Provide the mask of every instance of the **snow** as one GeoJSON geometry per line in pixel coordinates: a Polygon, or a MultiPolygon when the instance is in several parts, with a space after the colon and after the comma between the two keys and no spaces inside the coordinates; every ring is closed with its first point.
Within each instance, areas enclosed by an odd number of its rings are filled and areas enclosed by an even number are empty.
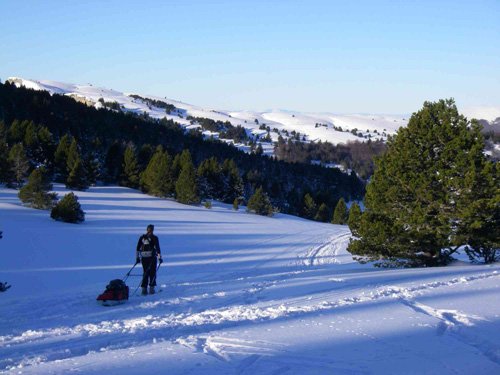
{"type": "MultiPolygon", "coordinates": [[[[47,212],[22,207],[16,190],[0,188],[0,228],[4,233],[1,245],[0,280],[13,284],[9,291],[0,294],[0,373],[13,374],[214,374],[495,374],[500,373],[500,299],[500,265],[474,265],[458,261],[453,267],[420,269],[379,269],[355,262],[346,250],[350,235],[348,227],[319,223],[281,214],[269,218],[232,210],[232,206],[214,202],[212,209],[182,205],[171,200],[154,198],[125,187],[101,186],[77,193],[86,215],[86,222],[78,225],[52,221],[47,212]],[[158,274],[159,294],[145,297],[134,294],[126,304],[103,308],[94,300],[110,280],[124,276],[134,261],[136,240],[149,223],[154,223],[165,261],[158,274]]],[[[133,276],[126,281],[133,292],[140,278],[133,276]]],[[[57,184],[55,189],[61,197],[67,191],[57,184]]]]}
{"type": "Polygon", "coordinates": [[[500,106],[477,106],[475,107],[468,107],[463,110],[463,114],[469,118],[484,119],[490,122],[494,121],[495,119],[500,118],[500,106]]]}

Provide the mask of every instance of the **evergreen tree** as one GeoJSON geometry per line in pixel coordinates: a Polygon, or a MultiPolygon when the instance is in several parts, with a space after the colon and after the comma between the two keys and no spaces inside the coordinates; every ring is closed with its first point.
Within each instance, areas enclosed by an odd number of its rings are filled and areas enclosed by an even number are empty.
{"type": "Polygon", "coordinates": [[[59,140],[58,145],[54,154],[54,164],[56,176],[56,180],[64,181],[67,179],[68,173],[67,161],[68,157],[69,149],[73,139],[70,135],[66,134],[59,140]]]}
{"type": "Polygon", "coordinates": [[[24,138],[23,139],[23,143],[25,147],[26,153],[29,159],[38,159],[40,151],[40,143],[38,137],[38,129],[36,125],[31,121],[30,121],[27,126],[25,130],[24,138]]]}
{"type": "Polygon", "coordinates": [[[482,148],[473,148],[465,155],[473,167],[468,169],[460,183],[460,193],[456,200],[458,215],[456,234],[454,240],[455,244],[467,244],[466,251],[470,259],[475,262],[479,260],[490,263],[500,260],[500,164],[485,159],[482,148]]]}
{"type": "Polygon", "coordinates": [[[139,169],[144,171],[147,167],[151,158],[155,151],[153,147],[149,144],[143,144],[140,149],[138,155],[138,159],[139,169]]]}
{"type": "Polygon", "coordinates": [[[56,149],[53,135],[47,127],[43,126],[38,128],[37,138],[38,140],[38,148],[35,157],[38,163],[46,165],[48,170],[53,168],[54,160],[54,154],[56,149]]]}
{"type": "Polygon", "coordinates": [[[52,188],[46,167],[43,167],[33,170],[29,177],[27,184],[21,188],[18,195],[21,201],[31,207],[38,209],[51,209],[57,197],[57,193],[48,193],[52,188]]]}
{"type": "Polygon", "coordinates": [[[447,263],[452,253],[466,241],[488,247],[488,240],[481,234],[488,228],[500,228],[493,202],[486,195],[492,191],[489,187],[481,188],[482,180],[489,181],[486,185],[496,183],[483,153],[484,143],[479,131],[481,127],[474,121],[470,122],[459,113],[452,99],[435,102],[425,102],[423,108],[412,115],[407,127],[399,129],[395,137],[389,140],[387,152],[376,162],[376,168],[365,197],[365,209],[357,230],[359,239],[351,242],[348,248],[351,252],[369,259],[378,259],[382,257],[389,261],[397,259],[408,265],[438,265],[447,263]],[[478,197],[476,210],[480,207],[491,207],[485,217],[466,208],[478,197]]]}
{"type": "Polygon", "coordinates": [[[9,181],[13,181],[13,173],[8,159],[9,151],[7,143],[5,138],[6,134],[6,129],[3,121],[0,120],[0,183],[8,183],[9,181]]]}
{"type": "Polygon", "coordinates": [[[231,203],[235,200],[241,200],[243,197],[243,181],[239,171],[233,159],[225,159],[222,165],[221,169],[223,181],[222,195],[220,197],[223,202],[227,203],[231,203]]]}
{"type": "Polygon", "coordinates": [[[101,175],[101,164],[98,156],[95,152],[91,152],[84,161],[84,168],[86,172],[86,180],[89,186],[95,185],[99,179],[101,175]]]}
{"type": "Polygon", "coordinates": [[[315,214],[314,220],[322,222],[327,222],[329,218],[330,212],[327,205],[324,203],[322,203],[317,211],[316,216],[315,214]]]}
{"type": "Polygon", "coordinates": [[[51,214],[51,218],[58,221],[62,221],[70,223],[82,223],[85,219],[85,214],[81,208],[78,198],[75,194],[71,192],[65,195],[52,209],[51,214]]]}
{"type": "Polygon", "coordinates": [[[120,176],[122,172],[123,150],[122,144],[116,140],[109,148],[104,161],[105,177],[105,181],[114,183],[118,182],[120,176]]]}
{"type": "Polygon", "coordinates": [[[362,213],[359,205],[355,202],[351,205],[349,212],[349,215],[347,223],[352,233],[356,236],[358,232],[357,231],[361,218],[362,213]]]}
{"type": "Polygon", "coordinates": [[[347,223],[348,217],[348,213],[346,204],[343,198],[340,198],[335,208],[333,216],[331,223],[334,224],[340,224],[342,225],[347,223]]]}
{"type": "Polygon", "coordinates": [[[7,129],[5,124],[3,120],[0,119],[0,140],[2,140],[6,142],[6,137],[7,129]]]}
{"type": "Polygon", "coordinates": [[[260,156],[264,154],[264,151],[261,143],[259,143],[256,148],[255,150],[255,154],[260,156]]]}
{"type": "Polygon", "coordinates": [[[214,157],[204,160],[200,165],[197,172],[198,178],[199,192],[201,197],[205,198],[216,199],[220,199],[224,192],[223,177],[221,168],[216,159],[214,157]]]}
{"type": "Polygon", "coordinates": [[[181,171],[183,167],[187,165],[192,165],[193,163],[192,157],[190,151],[187,149],[185,149],[181,152],[180,157],[180,165],[181,171]]]}
{"type": "Polygon", "coordinates": [[[16,119],[12,122],[12,123],[7,132],[7,142],[10,144],[21,143],[24,141],[27,125],[28,127],[29,122],[25,120],[26,121],[20,121],[16,119]]]}
{"type": "Polygon", "coordinates": [[[27,157],[23,145],[20,143],[16,143],[11,149],[7,160],[10,166],[12,180],[8,181],[8,185],[12,185],[18,188],[23,185],[22,184],[29,170],[29,162],[27,157]]]}
{"type": "Polygon", "coordinates": [[[68,189],[81,190],[86,190],[88,187],[87,174],[84,168],[83,160],[77,158],[73,166],[72,170],[70,172],[66,181],[66,186],[68,189]]]}
{"type": "Polygon", "coordinates": [[[174,187],[171,164],[172,164],[171,158],[167,152],[163,150],[162,146],[158,146],[146,169],[141,175],[140,181],[141,189],[148,194],[160,197],[166,197],[173,194],[174,187]]]}
{"type": "Polygon", "coordinates": [[[239,201],[236,197],[233,202],[233,208],[235,211],[239,210],[239,201]]]}
{"type": "Polygon", "coordinates": [[[181,163],[181,159],[180,154],[176,154],[173,160],[172,167],[172,176],[175,182],[177,180],[180,174],[182,167],[181,163]]]}
{"type": "Polygon", "coordinates": [[[316,204],[314,200],[311,195],[308,193],[304,195],[303,211],[303,217],[307,218],[312,220],[316,215],[318,209],[316,204]]]}
{"type": "Polygon", "coordinates": [[[247,211],[251,212],[255,212],[257,214],[267,216],[273,216],[273,209],[270,201],[267,195],[260,186],[250,198],[247,204],[247,211]]]}
{"type": "Polygon", "coordinates": [[[123,171],[121,183],[123,186],[127,186],[133,188],[138,188],[140,180],[139,173],[139,166],[137,158],[135,152],[135,147],[131,144],[127,146],[125,151],[122,169],[123,171]]]}
{"type": "Polygon", "coordinates": [[[68,150],[66,158],[66,168],[68,173],[70,173],[74,168],[77,161],[82,161],[82,159],[79,147],[77,142],[75,138],[73,138],[68,150]]]}
{"type": "Polygon", "coordinates": [[[198,193],[198,189],[196,175],[196,171],[191,161],[190,157],[183,160],[182,162],[182,154],[181,157],[182,168],[179,177],[175,185],[176,196],[176,200],[181,203],[188,204],[200,203],[200,199],[198,193]]]}

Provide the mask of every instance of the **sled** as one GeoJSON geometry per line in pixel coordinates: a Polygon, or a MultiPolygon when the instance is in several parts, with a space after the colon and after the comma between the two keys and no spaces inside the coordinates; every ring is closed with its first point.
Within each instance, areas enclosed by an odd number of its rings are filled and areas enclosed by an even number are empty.
{"type": "Polygon", "coordinates": [[[10,287],[11,289],[11,285],[6,282],[0,282],[0,292],[4,292],[7,291],[10,287]]]}
{"type": "MultiPolygon", "coordinates": [[[[105,291],[96,298],[97,302],[104,306],[113,306],[125,303],[129,298],[129,287],[125,283],[130,276],[138,276],[142,277],[142,275],[131,274],[137,263],[132,266],[132,267],[126,274],[123,279],[115,279],[110,281],[106,287],[105,291]]],[[[134,296],[140,286],[140,282],[139,284],[132,294],[134,296]]],[[[159,270],[161,263],[157,266],[157,271],[159,270]]]]}
{"type": "Polygon", "coordinates": [[[97,297],[97,301],[104,306],[112,306],[124,303],[128,300],[129,296],[129,288],[122,279],[115,279],[111,280],[107,286],[105,291],[97,297]]]}

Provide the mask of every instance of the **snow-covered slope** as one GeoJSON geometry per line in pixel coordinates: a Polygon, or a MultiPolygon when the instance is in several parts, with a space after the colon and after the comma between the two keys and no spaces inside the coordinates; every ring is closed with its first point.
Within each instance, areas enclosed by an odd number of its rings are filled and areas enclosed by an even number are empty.
{"type": "MultiPolygon", "coordinates": [[[[306,141],[326,141],[336,144],[351,141],[362,141],[369,138],[376,139],[386,139],[387,135],[394,134],[398,128],[407,124],[407,116],[385,115],[374,115],[318,113],[302,113],[278,110],[268,112],[232,111],[209,109],[177,101],[172,99],[139,94],[143,98],[155,99],[175,106],[179,110],[167,114],[164,109],[149,105],[142,100],[133,98],[128,94],[109,89],[101,88],[90,85],[80,85],[63,83],[51,81],[39,81],[13,77],[7,80],[17,85],[37,90],[44,90],[54,93],[71,96],[89,105],[102,106],[99,100],[118,103],[124,111],[129,111],[137,113],[147,113],[154,118],[165,118],[172,119],[189,129],[200,125],[192,125],[187,116],[208,118],[223,122],[228,121],[234,126],[241,125],[254,135],[265,136],[268,131],[261,129],[262,125],[279,131],[284,138],[288,137],[284,131],[290,132],[294,131],[306,136],[306,141]]],[[[277,131],[270,131],[271,138],[276,141],[279,135],[277,131]]],[[[205,135],[219,136],[206,131],[205,135]]],[[[263,144],[264,148],[270,149],[270,145],[263,144]]]]}
{"type": "MultiPolygon", "coordinates": [[[[46,211],[38,211],[21,206],[15,190],[0,188],[0,230],[5,231],[1,242],[0,281],[9,281],[14,286],[0,296],[0,373],[18,374],[279,374],[498,374],[500,370],[500,298],[500,265],[487,266],[462,263],[445,268],[389,270],[377,269],[354,262],[345,249],[351,235],[346,227],[314,222],[280,214],[269,218],[232,210],[230,206],[216,203],[212,209],[182,205],[173,201],[150,197],[123,187],[94,187],[85,192],[77,192],[87,220],[79,225],[53,222],[46,211]],[[123,276],[134,261],[136,240],[149,223],[155,223],[165,260],[157,279],[163,291],[153,296],[132,296],[127,304],[111,307],[98,306],[95,299],[109,280],[123,276]]],[[[133,292],[140,278],[132,277],[127,281],[133,292]]],[[[65,193],[61,186],[55,186],[59,194],[65,193]]]]}

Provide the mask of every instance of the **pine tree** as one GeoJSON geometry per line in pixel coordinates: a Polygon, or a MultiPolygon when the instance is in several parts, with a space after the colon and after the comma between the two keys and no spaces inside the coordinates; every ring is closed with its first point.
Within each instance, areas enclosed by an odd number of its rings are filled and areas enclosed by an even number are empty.
{"type": "Polygon", "coordinates": [[[182,161],[182,155],[181,160],[182,168],[178,179],[175,185],[176,196],[176,200],[181,203],[190,204],[199,203],[200,199],[198,193],[198,189],[196,175],[196,171],[191,161],[190,157],[182,161]]]}
{"type": "Polygon", "coordinates": [[[259,143],[256,148],[255,150],[255,154],[261,156],[259,155],[263,155],[264,151],[261,143],[259,143]]]}
{"type": "Polygon", "coordinates": [[[181,163],[181,159],[180,154],[176,154],[173,160],[172,167],[172,176],[175,182],[178,178],[180,174],[182,167],[181,163]]]}
{"type": "Polygon", "coordinates": [[[243,181],[239,171],[234,160],[230,159],[225,159],[222,165],[221,170],[222,174],[223,182],[222,194],[219,196],[222,201],[226,203],[231,203],[235,200],[241,200],[243,197],[243,181]]]}
{"type": "Polygon", "coordinates": [[[124,151],[121,142],[115,141],[109,148],[104,161],[104,168],[105,172],[104,176],[106,181],[113,183],[117,183],[122,172],[122,168],[123,154],[124,151]]]}
{"type": "Polygon", "coordinates": [[[141,170],[145,170],[155,150],[154,149],[150,144],[143,144],[140,149],[138,155],[138,159],[139,169],[141,170]]]}
{"type": "Polygon", "coordinates": [[[313,219],[316,215],[318,209],[316,204],[314,200],[310,194],[306,193],[304,197],[303,209],[302,211],[303,217],[310,219],[313,219]]]}
{"type": "Polygon", "coordinates": [[[233,208],[235,211],[239,210],[239,201],[236,197],[233,202],[233,208]]]}
{"type": "Polygon", "coordinates": [[[454,101],[450,99],[424,103],[423,108],[412,115],[407,127],[399,129],[395,137],[389,139],[387,152],[376,162],[376,168],[365,196],[365,211],[362,215],[357,231],[359,239],[350,243],[349,251],[369,259],[385,258],[389,262],[396,259],[408,265],[439,265],[448,263],[451,254],[467,241],[487,246],[487,239],[474,231],[472,227],[480,228],[480,233],[487,228],[500,228],[494,205],[488,214],[489,220],[479,214],[466,209],[479,196],[478,205],[487,207],[491,201],[486,196],[490,188],[480,188],[482,178],[475,178],[484,174],[486,180],[494,184],[493,172],[487,165],[483,151],[484,143],[479,131],[480,127],[459,114],[454,101]],[[479,191],[473,192],[474,186],[479,191]]]}
{"type": "Polygon", "coordinates": [[[14,180],[13,175],[10,164],[8,159],[9,153],[8,145],[5,138],[6,134],[6,129],[3,121],[0,120],[0,183],[7,183],[14,180]]]}
{"type": "Polygon", "coordinates": [[[330,212],[327,205],[324,203],[322,203],[317,211],[316,216],[315,214],[314,220],[322,222],[327,222],[329,218],[330,212]]]}
{"type": "Polygon", "coordinates": [[[250,198],[247,204],[247,211],[251,212],[255,212],[257,214],[267,216],[273,216],[273,209],[270,201],[267,195],[260,186],[250,198]]]}
{"type": "Polygon", "coordinates": [[[122,174],[121,185],[133,188],[138,188],[140,180],[139,173],[139,166],[137,158],[135,152],[135,147],[131,144],[127,146],[124,155],[123,165],[122,168],[123,172],[122,174]]]}
{"type": "Polygon", "coordinates": [[[355,202],[351,205],[349,212],[349,215],[347,223],[353,235],[357,235],[357,229],[359,225],[361,218],[362,213],[359,205],[355,202]]]}
{"type": "MultiPolygon", "coordinates": [[[[485,159],[482,148],[474,147],[464,156],[472,166],[460,181],[460,194],[456,200],[458,213],[457,228],[454,240],[456,244],[467,244],[466,251],[470,259],[475,262],[481,260],[488,264],[500,260],[500,164],[485,159]]],[[[478,131],[476,137],[483,137],[478,131]]]]}
{"type": "Polygon", "coordinates": [[[185,149],[181,152],[180,157],[180,165],[181,169],[186,165],[192,165],[193,163],[192,157],[190,151],[187,149],[185,149]]]}
{"type": "Polygon", "coordinates": [[[334,224],[340,224],[342,225],[347,223],[348,217],[348,213],[346,204],[343,198],[340,198],[336,205],[331,223],[334,224]]]}
{"type": "Polygon", "coordinates": [[[8,130],[6,135],[7,137],[7,141],[9,144],[22,143],[24,140],[26,129],[29,123],[28,121],[20,121],[16,119],[12,122],[12,123],[8,130]]]}
{"type": "Polygon", "coordinates": [[[82,223],[85,219],[85,214],[82,209],[77,196],[73,193],[67,193],[52,209],[51,214],[51,218],[58,221],[62,221],[70,223],[82,223]]]}
{"type": "Polygon", "coordinates": [[[96,152],[92,151],[86,158],[84,161],[84,168],[86,172],[86,180],[89,186],[95,185],[99,179],[101,175],[101,164],[98,156],[96,152]]]}
{"type": "Polygon", "coordinates": [[[84,168],[83,162],[81,159],[77,159],[74,163],[73,168],[70,172],[66,181],[66,186],[68,189],[81,190],[86,190],[89,186],[86,178],[87,174],[84,168]]]}
{"type": "Polygon", "coordinates": [[[23,146],[21,143],[17,143],[11,149],[7,160],[10,166],[12,174],[12,180],[7,182],[10,186],[12,184],[16,187],[21,187],[25,177],[26,177],[30,167],[29,162],[27,157],[23,146]]]}
{"type": "Polygon", "coordinates": [[[219,199],[223,195],[224,191],[222,170],[214,156],[212,158],[204,160],[200,165],[197,172],[199,189],[200,196],[203,198],[215,199],[219,199]]]}
{"type": "Polygon", "coordinates": [[[167,152],[163,150],[162,146],[158,146],[149,163],[146,169],[141,175],[140,181],[141,189],[148,194],[160,197],[166,197],[172,195],[174,190],[174,186],[172,173],[171,158],[167,152]]]}
{"type": "Polygon", "coordinates": [[[38,137],[38,129],[36,125],[31,121],[30,121],[27,126],[25,130],[24,138],[23,139],[23,143],[25,147],[28,158],[37,160],[40,152],[40,143],[38,137]]]}
{"type": "Polygon", "coordinates": [[[48,170],[53,168],[54,161],[55,145],[54,138],[52,134],[48,128],[44,126],[38,128],[38,132],[37,135],[39,148],[35,157],[37,158],[37,162],[46,165],[48,170]]]}
{"type": "Polygon", "coordinates": [[[58,145],[54,154],[54,163],[56,175],[57,180],[64,181],[67,179],[68,173],[67,160],[70,146],[73,140],[70,135],[67,134],[60,138],[58,145]]]}
{"type": "Polygon", "coordinates": [[[40,168],[33,170],[29,177],[27,184],[21,188],[18,195],[21,201],[31,207],[38,209],[51,209],[57,197],[57,193],[49,193],[52,187],[47,171],[44,166],[40,168]]]}
{"type": "Polygon", "coordinates": [[[81,161],[82,160],[78,144],[75,138],[73,138],[71,143],[68,149],[66,160],[66,168],[68,173],[70,173],[74,168],[77,161],[81,161]]]}

